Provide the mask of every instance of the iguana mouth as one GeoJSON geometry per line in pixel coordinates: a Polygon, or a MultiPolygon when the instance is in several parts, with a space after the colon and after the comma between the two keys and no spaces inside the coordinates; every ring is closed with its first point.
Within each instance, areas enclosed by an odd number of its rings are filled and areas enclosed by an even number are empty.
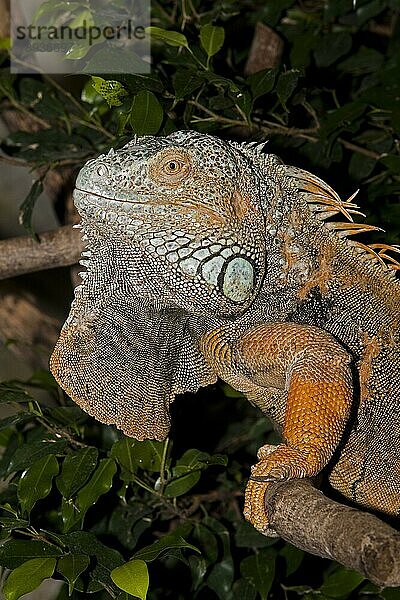
{"type": "MultiPolygon", "coordinates": [[[[123,198],[111,198],[95,192],[89,191],[76,187],[74,191],[74,202],[78,209],[86,210],[89,206],[95,210],[95,216],[103,220],[107,220],[107,211],[111,211],[118,214],[137,212],[141,214],[147,213],[160,216],[167,213],[167,209],[186,210],[209,215],[212,219],[222,224],[226,221],[226,217],[218,212],[208,207],[202,207],[194,200],[185,200],[181,199],[173,201],[163,201],[147,198],[142,200],[138,195],[131,199],[123,198]],[[101,202],[94,200],[94,198],[99,198],[101,202]]],[[[133,219],[139,215],[132,214],[133,219]]]]}
{"type": "Polygon", "coordinates": [[[74,200],[78,201],[83,199],[77,195],[76,196],[76,192],[78,192],[85,195],[86,199],[93,196],[99,198],[104,201],[110,202],[114,204],[119,205],[126,203],[127,204],[147,204],[148,200],[140,200],[138,196],[135,196],[135,200],[133,201],[126,198],[111,198],[95,192],[86,190],[76,187],[75,186],[74,195],[74,200]]]}

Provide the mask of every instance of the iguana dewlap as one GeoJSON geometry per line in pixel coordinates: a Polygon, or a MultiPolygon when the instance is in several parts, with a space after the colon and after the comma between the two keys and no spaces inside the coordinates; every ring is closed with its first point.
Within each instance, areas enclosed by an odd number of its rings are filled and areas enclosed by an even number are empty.
{"type": "Polygon", "coordinates": [[[184,130],[165,137],[142,137],[87,163],[79,173],[74,196],[87,246],[82,263],[87,267],[51,360],[51,369],[59,383],[82,408],[102,422],[112,423],[136,439],[163,439],[169,431],[169,405],[177,394],[215,382],[218,376],[247,395],[250,401],[271,417],[282,434],[282,444],[261,448],[246,491],[245,515],[259,530],[267,530],[264,497],[267,481],[312,476],[326,467],[331,485],[356,503],[396,515],[400,514],[400,284],[393,273],[398,263],[385,252],[399,249],[381,245],[370,248],[349,239],[349,235],[373,228],[353,223],[350,214],[358,212],[351,200],[343,202],[327,184],[305,171],[285,165],[256,146],[223,141],[208,135],[184,130]],[[326,219],[339,214],[345,215],[346,223],[326,219]]]}

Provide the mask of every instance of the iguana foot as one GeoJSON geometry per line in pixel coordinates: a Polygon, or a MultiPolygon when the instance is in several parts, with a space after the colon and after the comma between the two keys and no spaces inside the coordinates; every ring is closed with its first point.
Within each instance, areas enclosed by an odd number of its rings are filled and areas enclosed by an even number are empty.
{"type": "Polygon", "coordinates": [[[273,531],[269,524],[268,517],[265,508],[265,495],[268,483],[260,483],[249,480],[249,481],[246,487],[245,496],[244,509],[243,513],[246,520],[248,520],[261,534],[270,535],[273,531]]]}
{"type": "Polygon", "coordinates": [[[259,462],[251,468],[251,475],[247,485],[245,495],[244,516],[260,533],[271,535],[273,531],[269,524],[265,506],[265,495],[268,485],[273,482],[296,478],[301,478],[312,475],[312,467],[310,464],[309,453],[289,446],[284,443],[278,446],[266,445],[260,448],[257,454],[259,462]]]}

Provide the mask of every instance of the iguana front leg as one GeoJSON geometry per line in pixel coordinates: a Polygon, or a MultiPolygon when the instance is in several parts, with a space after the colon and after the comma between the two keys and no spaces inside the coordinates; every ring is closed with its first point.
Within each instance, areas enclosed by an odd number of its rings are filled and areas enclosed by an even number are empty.
{"type": "Polygon", "coordinates": [[[326,332],[315,327],[290,323],[273,323],[254,326],[236,339],[232,339],[231,328],[220,328],[206,334],[201,341],[201,350],[218,375],[228,383],[246,394],[249,399],[271,414],[282,429],[283,443],[277,446],[264,445],[258,452],[259,463],[252,467],[251,476],[246,489],[244,515],[258,530],[264,532],[269,529],[264,500],[267,483],[273,481],[314,476],[327,464],[340,440],[349,416],[352,399],[352,379],[349,354],[326,332]],[[268,405],[268,397],[274,398],[270,388],[287,391],[286,402],[282,402],[280,406],[268,405]]]}

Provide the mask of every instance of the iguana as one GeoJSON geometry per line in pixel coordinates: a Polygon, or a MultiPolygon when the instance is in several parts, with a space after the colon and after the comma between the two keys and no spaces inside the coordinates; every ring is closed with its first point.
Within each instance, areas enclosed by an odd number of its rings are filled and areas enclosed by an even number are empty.
{"type": "Polygon", "coordinates": [[[379,244],[368,247],[348,237],[375,227],[352,222],[352,215],[359,212],[352,198],[343,202],[331,187],[312,174],[288,165],[256,144],[230,142],[192,131],[179,131],[165,137],[144,136],[87,163],[79,173],[74,197],[87,247],[83,254],[83,283],[76,288],[71,310],[51,359],[51,369],[58,382],[83,409],[102,422],[113,424],[138,440],[166,438],[170,426],[169,407],[175,395],[214,383],[219,376],[272,418],[282,436],[281,445],[261,447],[246,490],[244,515],[262,532],[269,531],[263,496],[269,481],[313,476],[326,467],[331,485],[349,499],[365,507],[399,516],[400,510],[400,283],[394,273],[400,266],[389,252],[400,248],[379,244]],[[346,223],[329,219],[342,214],[346,223]]]}

